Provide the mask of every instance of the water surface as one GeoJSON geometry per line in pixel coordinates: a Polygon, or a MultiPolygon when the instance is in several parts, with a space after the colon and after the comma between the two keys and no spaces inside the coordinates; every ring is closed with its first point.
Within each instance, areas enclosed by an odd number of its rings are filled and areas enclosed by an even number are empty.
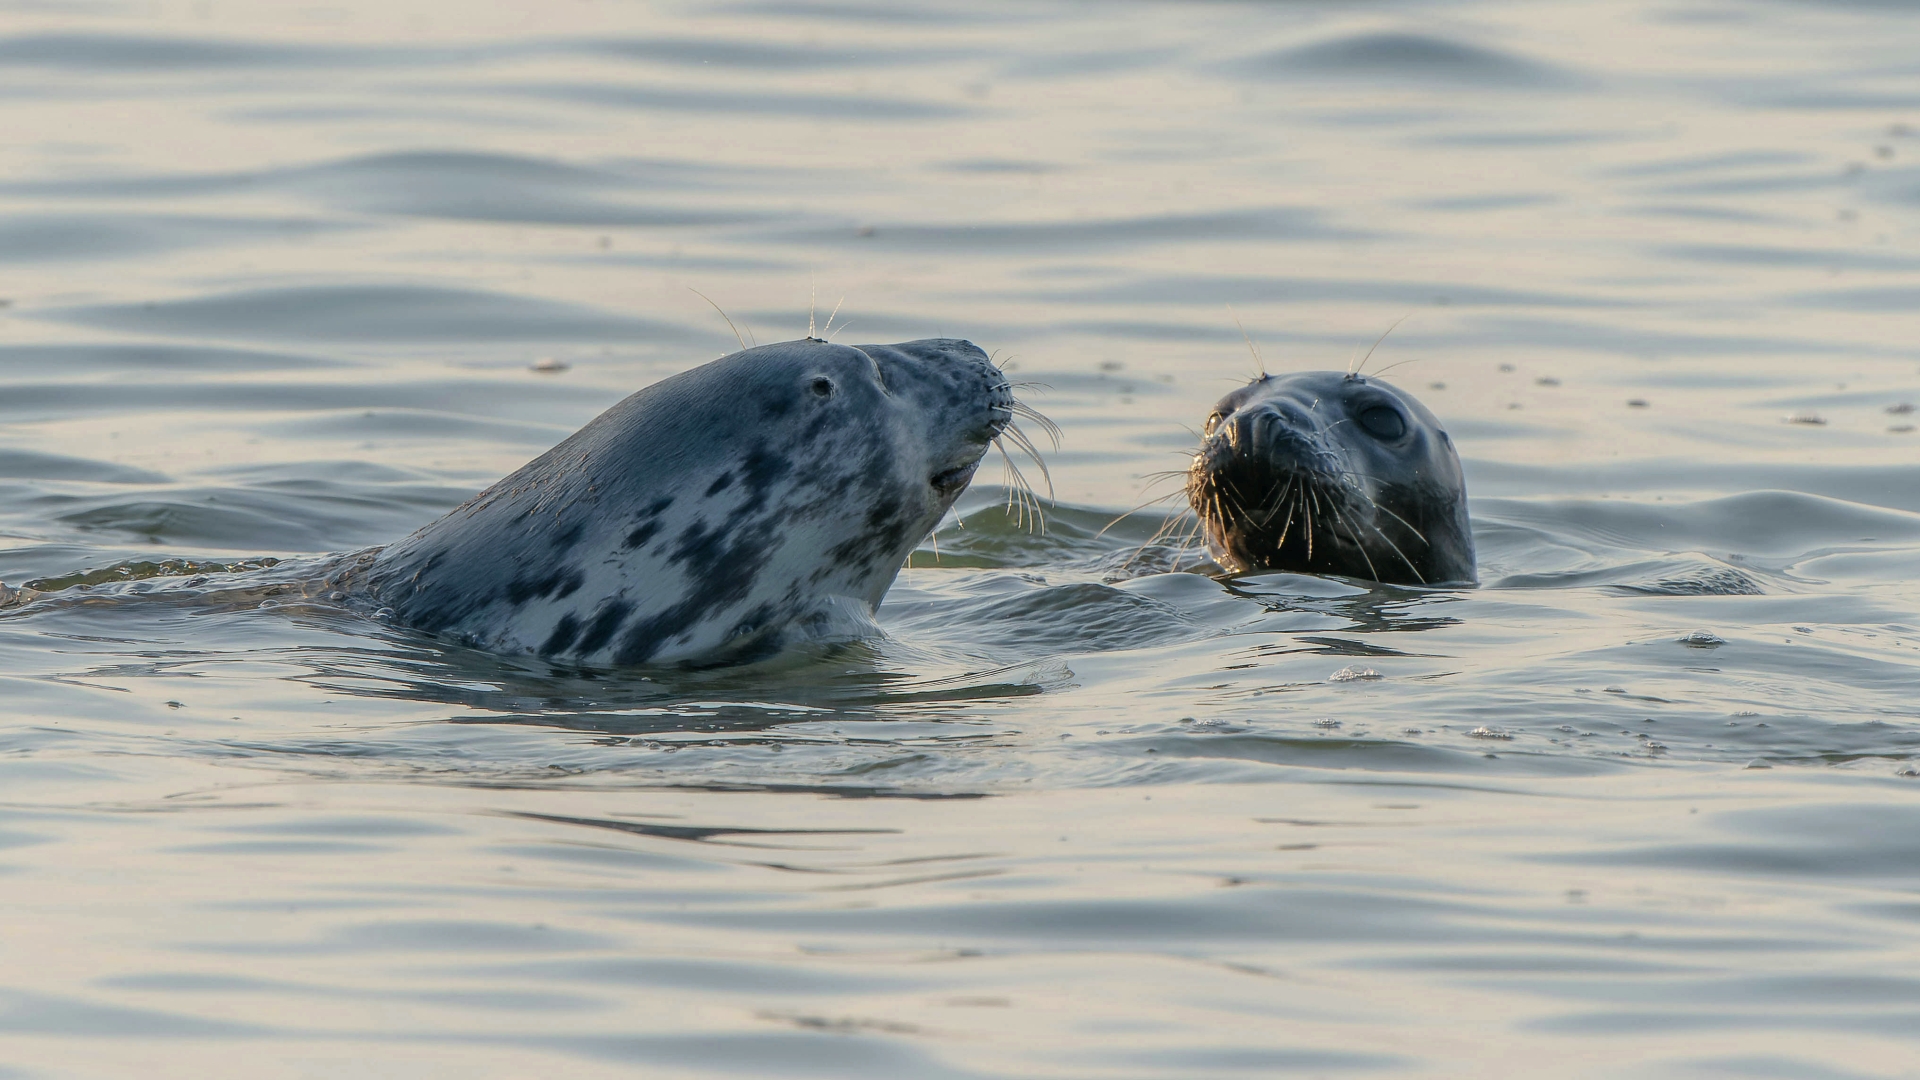
{"type": "Polygon", "coordinates": [[[1920,27],[1905,4],[1669,3],[446,5],[420,1],[304,8],[216,3],[0,8],[0,581],[90,587],[0,617],[0,1076],[566,1075],[920,1077],[1522,1076],[1843,1078],[1920,1076],[1920,321],[1920,27]],[[990,470],[888,596],[884,639],[744,671],[584,672],[470,652],[284,590],[315,557],[395,540],[538,453],[632,390],[738,346],[704,293],[755,341],[796,338],[838,306],[838,341],[965,335],[993,352],[1065,431],[1044,533],[1010,520],[990,470]],[[1443,417],[1467,464],[1483,585],[1434,591],[1289,575],[1169,574],[1141,545],[1178,510],[1159,474],[1183,466],[1210,402],[1256,371],[1343,367],[1365,361],[1443,417]]]}

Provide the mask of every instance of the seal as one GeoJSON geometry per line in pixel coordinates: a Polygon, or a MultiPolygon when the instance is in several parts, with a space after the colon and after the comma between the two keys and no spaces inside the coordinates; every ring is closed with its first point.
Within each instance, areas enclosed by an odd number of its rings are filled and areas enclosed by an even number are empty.
{"type": "Polygon", "coordinates": [[[908,557],[968,486],[982,457],[1025,408],[983,351],[963,339],[928,339],[892,345],[844,346],[810,338],[746,349],[660,381],[626,398],[546,453],[402,541],[363,558],[351,577],[371,602],[391,610],[392,621],[481,648],[595,666],[742,662],[766,657],[796,642],[876,633],[870,616],[908,557]]]}
{"type": "Polygon", "coordinates": [[[1462,470],[1451,440],[1434,415],[1410,395],[1365,375],[1321,371],[1261,377],[1220,399],[1205,422],[1203,441],[1188,470],[1186,492],[1215,560],[1230,571],[1279,570],[1335,575],[1399,584],[1473,583],[1475,560],[1462,470]]]}

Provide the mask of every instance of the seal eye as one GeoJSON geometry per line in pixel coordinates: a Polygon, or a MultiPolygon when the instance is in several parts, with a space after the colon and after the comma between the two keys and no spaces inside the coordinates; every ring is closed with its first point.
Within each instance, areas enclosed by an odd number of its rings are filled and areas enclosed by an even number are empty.
{"type": "Polygon", "coordinates": [[[1207,417],[1203,429],[1203,435],[1210,437],[1225,418],[1226,414],[1219,410],[1215,410],[1207,417]]]}
{"type": "Polygon", "coordinates": [[[1361,425],[1370,433],[1380,439],[1389,441],[1398,439],[1406,433],[1406,424],[1402,416],[1395,410],[1386,406],[1375,406],[1360,413],[1358,418],[1361,425]]]}
{"type": "Polygon", "coordinates": [[[822,398],[831,398],[835,391],[835,385],[829,378],[819,377],[811,381],[810,388],[814,394],[822,398]]]}

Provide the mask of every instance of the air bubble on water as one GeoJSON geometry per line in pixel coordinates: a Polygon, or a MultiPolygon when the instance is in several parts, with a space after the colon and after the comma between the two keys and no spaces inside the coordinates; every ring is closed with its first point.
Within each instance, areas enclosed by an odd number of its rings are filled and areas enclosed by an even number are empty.
{"type": "Polygon", "coordinates": [[[1571,725],[1563,724],[1557,726],[1556,730],[1566,733],[1577,733],[1578,729],[1571,725]]]}
{"type": "Polygon", "coordinates": [[[1726,640],[1706,629],[1697,629],[1678,639],[1681,644],[1691,647],[1700,648],[1716,648],[1720,645],[1725,644],[1726,640]]]}
{"type": "Polygon", "coordinates": [[[1313,725],[1318,728],[1327,729],[1336,729],[1342,727],[1342,722],[1335,719],[1327,718],[1313,721],[1313,725]]]}
{"type": "Polygon", "coordinates": [[[1665,751],[1669,748],[1665,744],[1655,741],[1650,740],[1643,745],[1647,750],[1655,752],[1665,751]]]}
{"type": "Polygon", "coordinates": [[[1329,682],[1343,682],[1381,680],[1385,678],[1373,669],[1354,666],[1347,666],[1329,676],[1329,682]]]}
{"type": "Polygon", "coordinates": [[[1407,735],[1419,735],[1423,733],[1422,729],[1415,727],[1402,728],[1400,733],[1407,735]]]}
{"type": "Polygon", "coordinates": [[[1895,776],[1908,777],[1920,777],[1920,767],[1913,764],[1906,764],[1895,771],[1895,776]]]}
{"type": "Polygon", "coordinates": [[[1482,725],[1471,730],[1466,734],[1470,737],[1499,740],[1512,740],[1516,737],[1514,733],[1506,730],[1482,725]]]}

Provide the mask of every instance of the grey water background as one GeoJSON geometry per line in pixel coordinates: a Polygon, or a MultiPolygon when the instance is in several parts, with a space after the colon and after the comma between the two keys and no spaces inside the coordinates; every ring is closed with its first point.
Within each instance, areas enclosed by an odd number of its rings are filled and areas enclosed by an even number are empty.
{"type": "Polygon", "coordinates": [[[1267,1076],[1892,1077],[1920,1065],[1920,133],[1920,9],[1906,2],[1204,3],[267,4],[0,4],[0,580],[94,587],[0,617],[0,1076],[1263,1077],[1267,1076]],[[1065,430],[1045,533],[1009,521],[990,473],[888,597],[884,640],[761,670],[697,674],[573,672],[458,650],[280,590],[265,564],[397,539],[639,387],[735,347],[700,290],[761,341],[802,336],[813,300],[841,342],[966,335],[998,355],[1065,430]],[[1178,501],[1103,526],[1169,487],[1209,403],[1255,370],[1241,325],[1270,369],[1344,368],[1400,319],[1369,360],[1447,421],[1470,475],[1483,587],[1424,591],[1276,574],[1233,579],[1120,569],[1178,501]]]}

